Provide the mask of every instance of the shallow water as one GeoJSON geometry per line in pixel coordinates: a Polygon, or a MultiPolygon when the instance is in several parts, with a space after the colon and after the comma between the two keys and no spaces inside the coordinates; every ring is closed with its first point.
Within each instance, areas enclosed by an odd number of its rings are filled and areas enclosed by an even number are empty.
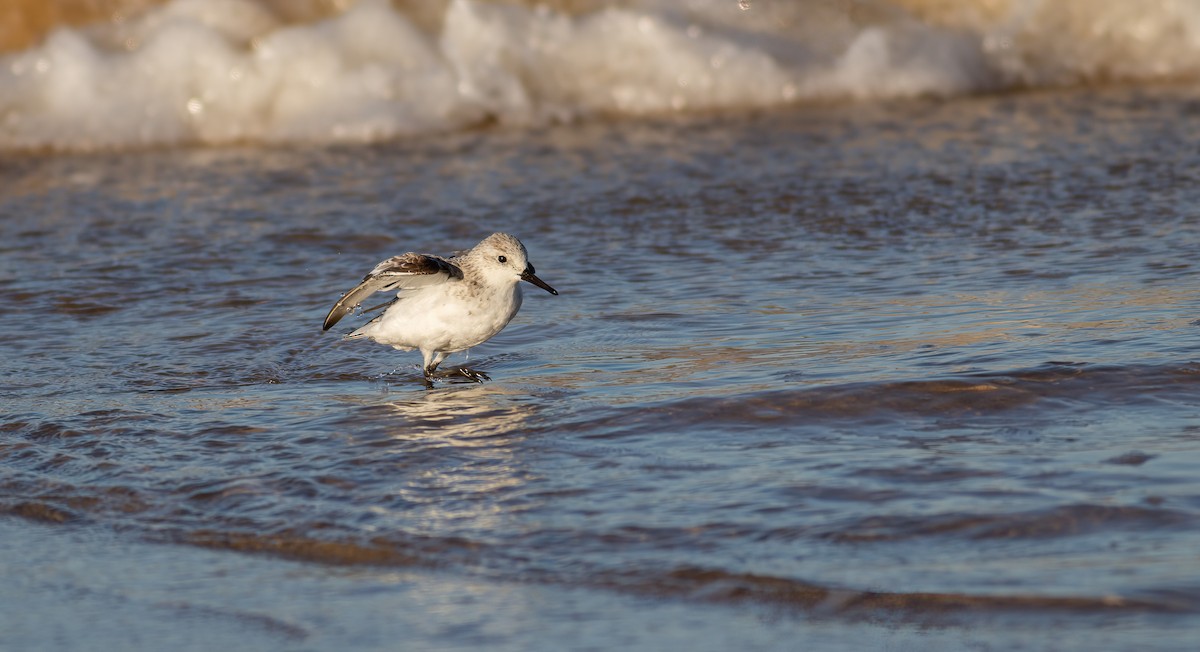
{"type": "MultiPolygon", "coordinates": [[[[402,626],[381,621],[402,610],[415,647],[610,648],[611,623],[626,623],[623,645],[648,649],[667,642],[714,650],[744,639],[765,650],[803,636],[826,646],[1037,647],[1050,625],[1060,632],[1056,649],[1094,649],[1098,644],[1179,650],[1197,626],[1200,531],[1200,367],[1194,355],[1200,312],[1193,261],[1198,237],[1194,89],[1144,87],[798,108],[782,112],[602,122],[535,130],[500,129],[358,147],[249,147],[4,158],[0,163],[0,296],[10,308],[1,336],[0,510],[38,522],[3,520],[6,546],[83,560],[60,580],[32,578],[12,600],[37,600],[45,625],[69,644],[110,630],[58,626],[73,600],[113,617],[167,608],[203,641],[355,649],[385,648],[402,626]],[[530,287],[521,314],[500,336],[470,352],[469,364],[494,378],[490,383],[421,383],[417,356],[319,331],[331,302],[381,258],[408,250],[450,253],[500,229],[520,235],[556,298],[530,287]],[[109,569],[137,561],[113,551],[128,547],[154,559],[133,582],[109,569]],[[260,618],[273,624],[238,638],[206,624],[260,618]],[[144,592],[117,607],[93,596],[144,592]],[[432,585],[448,586],[436,601],[415,600],[432,585]],[[199,605],[180,617],[167,606],[199,605]]],[[[25,650],[62,647],[36,633],[15,639],[25,650]]],[[[145,648],[157,648],[172,632],[146,629],[145,648]]],[[[6,574],[25,567],[9,554],[6,574]]]]}

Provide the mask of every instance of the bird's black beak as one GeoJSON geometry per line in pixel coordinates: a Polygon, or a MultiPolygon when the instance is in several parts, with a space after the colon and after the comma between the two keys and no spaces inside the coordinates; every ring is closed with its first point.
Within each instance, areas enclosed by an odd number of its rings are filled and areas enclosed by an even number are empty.
{"type": "Polygon", "coordinates": [[[558,291],[547,284],[535,275],[535,268],[531,265],[527,265],[527,266],[521,275],[521,279],[531,283],[553,295],[559,295],[558,291]]]}

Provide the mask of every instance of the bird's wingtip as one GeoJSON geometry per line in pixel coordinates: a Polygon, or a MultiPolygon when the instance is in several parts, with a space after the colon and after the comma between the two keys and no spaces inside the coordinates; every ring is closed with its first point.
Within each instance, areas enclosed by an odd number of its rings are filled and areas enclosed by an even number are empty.
{"type": "Polygon", "coordinates": [[[347,312],[340,301],[327,315],[323,322],[322,331],[327,331],[339,322],[346,313],[347,312]]]}

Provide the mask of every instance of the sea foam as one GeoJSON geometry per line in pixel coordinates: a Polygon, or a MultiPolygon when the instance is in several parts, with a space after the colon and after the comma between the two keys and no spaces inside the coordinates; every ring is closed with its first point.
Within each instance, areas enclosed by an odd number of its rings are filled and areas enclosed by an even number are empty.
{"type": "Polygon", "coordinates": [[[1094,3],[1087,0],[940,3],[917,0],[878,2],[688,0],[596,3],[576,12],[467,0],[452,0],[436,7],[436,21],[420,20],[384,0],[361,0],[342,13],[311,23],[288,22],[257,0],[175,0],[123,20],[79,28],[57,27],[38,46],[0,58],[0,148],[80,149],[193,143],[366,141],[450,131],[490,123],[534,125],[605,115],[640,115],[679,111],[768,107],[805,101],[955,95],[997,89],[1115,79],[1136,80],[1193,76],[1200,67],[1200,8],[1186,1],[1094,3]]]}

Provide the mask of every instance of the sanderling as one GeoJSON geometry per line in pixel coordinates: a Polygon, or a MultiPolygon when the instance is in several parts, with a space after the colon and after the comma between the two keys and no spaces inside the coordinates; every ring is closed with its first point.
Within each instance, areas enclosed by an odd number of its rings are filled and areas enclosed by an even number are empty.
{"type": "MultiPolygon", "coordinates": [[[[495,232],[470,250],[445,258],[429,254],[407,253],[383,260],[355,287],[340,298],[324,319],[323,330],[328,330],[362,303],[365,298],[378,291],[397,291],[396,298],[375,308],[386,308],[381,314],[349,334],[346,338],[368,338],[404,351],[419,349],[423,356],[424,375],[428,380],[447,355],[481,344],[497,334],[513,319],[522,304],[521,280],[527,281],[554,295],[559,293],[536,276],[524,246],[515,236],[495,232]]],[[[461,374],[478,381],[489,378],[484,374],[463,369],[461,374]]]]}

